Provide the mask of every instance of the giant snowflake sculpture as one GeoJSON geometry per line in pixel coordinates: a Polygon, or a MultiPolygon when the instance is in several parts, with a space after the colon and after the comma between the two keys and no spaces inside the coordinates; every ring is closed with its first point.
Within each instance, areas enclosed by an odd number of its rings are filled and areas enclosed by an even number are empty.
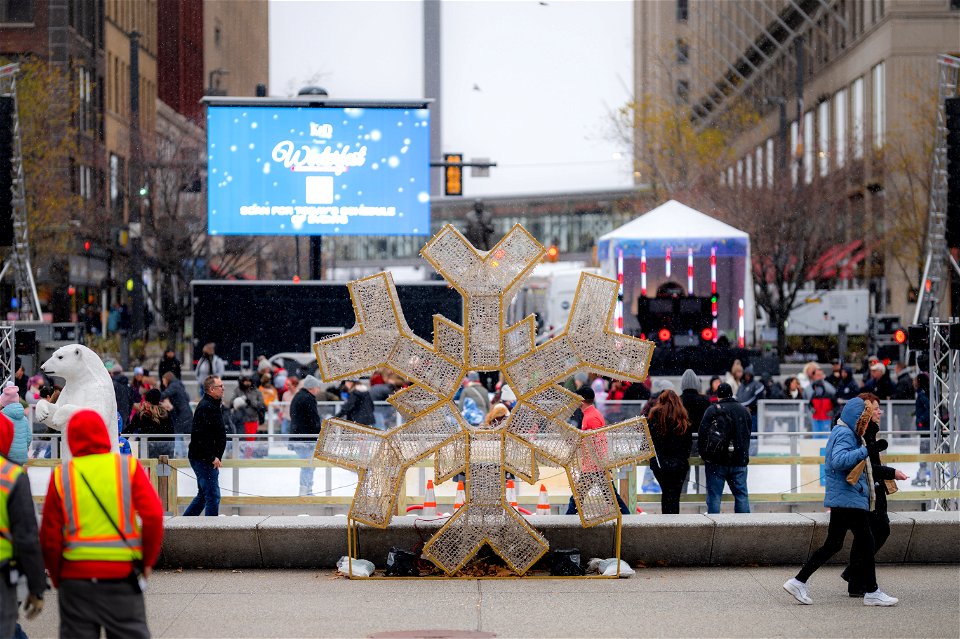
{"type": "Polygon", "coordinates": [[[504,473],[508,471],[531,483],[537,482],[539,464],[565,468],[584,527],[620,519],[609,470],[651,458],[654,453],[646,422],[639,417],[597,430],[582,432],[565,423],[580,403],[580,397],[557,384],[578,371],[586,371],[639,382],[645,379],[653,349],[652,343],[616,333],[613,329],[618,282],[590,274],[582,274],[565,332],[537,348],[533,315],[509,327],[504,317],[509,303],[546,251],[528,232],[517,224],[490,252],[477,251],[458,231],[448,224],[420,252],[463,297],[464,327],[435,315],[433,345],[415,336],[405,322],[390,273],[382,273],[348,284],[358,323],[347,333],[317,342],[314,347],[323,380],[349,379],[385,366],[414,383],[388,400],[405,418],[404,424],[382,431],[332,417],[324,422],[314,456],[357,472],[360,481],[348,516],[353,520],[382,529],[389,525],[407,468],[433,454],[437,482],[465,471],[467,494],[464,505],[424,546],[424,554],[449,574],[457,573],[485,542],[519,574],[524,574],[548,549],[548,542],[505,501],[504,473]],[[470,371],[501,370],[519,399],[509,419],[499,427],[471,426],[461,416],[452,399],[464,376],[470,371]]]}

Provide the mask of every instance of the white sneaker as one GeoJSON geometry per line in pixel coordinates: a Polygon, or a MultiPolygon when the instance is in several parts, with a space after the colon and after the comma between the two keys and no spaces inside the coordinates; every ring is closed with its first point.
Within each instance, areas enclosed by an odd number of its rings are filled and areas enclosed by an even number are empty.
{"type": "Polygon", "coordinates": [[[893,606],[897,604],[899,600],[897,598],[889,596],[879,589],[871,593],[867,593],[864,597],[863,603],[867,606],[893,606]]]}
{"type": "Polygon", "coordinates": [[[812,606],[813,602],[808,593],[807,588],[805,583],[801,582],[795,578],[792,578],[783,584],[783,588],[795,598],[799,603],[812,606]]]}

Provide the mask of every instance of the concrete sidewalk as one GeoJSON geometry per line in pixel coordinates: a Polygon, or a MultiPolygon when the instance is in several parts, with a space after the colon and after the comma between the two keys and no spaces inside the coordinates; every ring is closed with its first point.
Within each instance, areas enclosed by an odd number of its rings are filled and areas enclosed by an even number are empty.
{"type": "MultiPolygon", "coordinates": [[[[330,571],[203,570],[159,571],[151,581],[147,602],[151,630],[156,637],[367,637],[375,633],[432,629],[493,633],[498,637],[827,637],[957,637],[960,632],[960,567],[953,565],[879,567],[878,573],[883,589],[901,600],[894,608],[868,608],[858,599],[849,599],[836,566],[823,567],[810,582],[814,606],[800,606],[780,586],[796,568],[644,568],[629,580],[495,580],[352,581],[337,577],[330,571]]],[[[57,594],[50,592],[44,614],[24,627],[32,639],[57,636],[57,594]]]]}

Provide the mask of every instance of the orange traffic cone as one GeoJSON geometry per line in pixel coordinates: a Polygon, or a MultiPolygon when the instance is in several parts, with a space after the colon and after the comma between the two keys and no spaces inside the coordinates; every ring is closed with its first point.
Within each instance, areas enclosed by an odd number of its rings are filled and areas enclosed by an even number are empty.
{"type": "Polygon", "coordinates": [[[457,510],[463,506],[465,501],[465,496],[464,481],[458,481],[454,504],[454,510],[457,510]]]}
{"type": "Polygon", "coordinates": [[[434,485],[432,480],[427,480],[425,499],[421,513],[421,517],[437,517],[437,507],[434,489],[434,485]]]}
{"type": "Polygon", "coordinates": [[[541,484],[540,488],[539,499],[536,511],[536,515],[551,515],[551,510],[548,493],[545,485],[541,484]]]}
{"type": "Polygon", "coordinates": [[[513,479],[508,479],[506,485],[506,497],[508,502],[511,507],[516,508],[518,507],[515,484],[513,479]]]}

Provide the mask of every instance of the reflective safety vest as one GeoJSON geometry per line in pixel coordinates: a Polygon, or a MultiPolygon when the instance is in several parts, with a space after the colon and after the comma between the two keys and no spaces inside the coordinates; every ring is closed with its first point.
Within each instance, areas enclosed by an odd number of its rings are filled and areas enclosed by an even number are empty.
{"type": "Polygon", "coordinates": [[[17,479],[23,471],[22,467],[0,456],[0,563],[8,561],[13,557],[13,551],[12,536],[9,528],[8,499],[17,479]]]}
{"type": "Polygon", "coordinates": [[[72,561],[131,561],[142,558],[142,545],[140,528],[133,508],[132,493],[132,481],[137,465],[136,458],[116,453],[103,453],[74,458],[55,469],[55,487],[61,498],[64,514],[64,543],[63,558],[72,561]],[[123,536],[118,534],[117,529],[123,532],[123,536]],[[95,498],[91,488],[97,493],[95,498]]]}

